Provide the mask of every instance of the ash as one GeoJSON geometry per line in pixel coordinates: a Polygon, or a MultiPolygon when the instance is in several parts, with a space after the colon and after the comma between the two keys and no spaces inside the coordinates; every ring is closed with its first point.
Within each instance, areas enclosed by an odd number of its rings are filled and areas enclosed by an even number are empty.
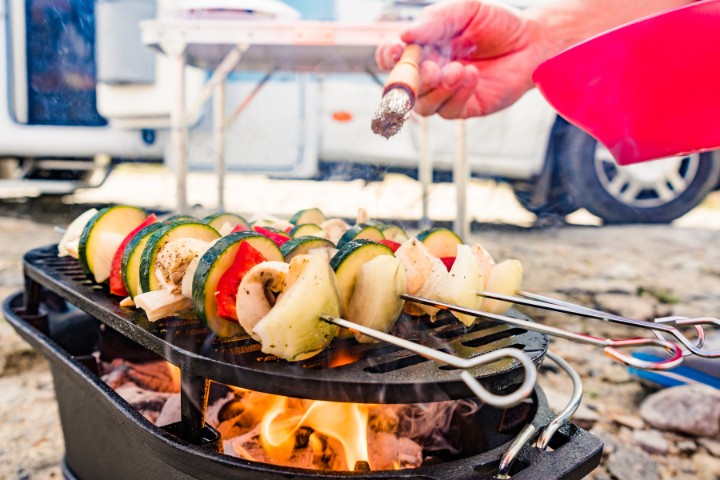
{"type": "Polygon", "coordinates": [[[374,114],[371,123],[371,127],[373,132],[386,138],[393,136],[398,133],[407,119],[413,106],[413,101],[411,96],[408,91],[403,88],[390,88],[383,97],[381,102],[374,114]]]}

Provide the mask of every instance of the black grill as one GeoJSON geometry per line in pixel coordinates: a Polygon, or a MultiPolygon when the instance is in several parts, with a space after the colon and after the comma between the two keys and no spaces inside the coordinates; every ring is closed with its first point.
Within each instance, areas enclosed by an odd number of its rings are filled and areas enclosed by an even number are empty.
{"type": "MultiPolygon", "coordinates": [[[[114,442],[112,435],[146,437],[159,448],[170,439],[178,443],[172,447],[203,460],[179,460],[192,465],[191,476],[199,478],[220,473],[229,478],[296,478],[300,474],[290,469],[232,459],[213,450],[221,450],[221,443],[215,431],[203,424],[209,379],[262,392],[313,399],[375,403],[415,403],[472,397],[457,370],[442,366],[399,348],[382,344],[358,344],[353,340],[337,340],[327,351],[306,361],[292,364],[261,352],[258,344],[248,337],[225,340],[215,337],[193,317],[164,319],[150,324],[142,312],[119,307],[118,301],[84,275],[77,261],[71,258],[57,258],[55,245],[30,251],[25,257],[26,288],[23,303],[17,295],[4,303],[6,316],[22,335],[51,360],[67,443],[78,442],[91,451],[95,443],[114,442]],[[49,296],[56,296],[131,340],[138,349],[149,351],[180,367],[182,388],[182,423],[162,429],[156,428],[143,419],[90,372],[75,367],[83,358],[71,355],[43,334],[53,331],[54,315],[43,314],[51,310],[46,304],[49,296]],[[99,424],[89,430],[80,426],[85,422],[83,405],[108,421],[119,414],[132,423],[124,432],[101,433],[108,427],[99,424]],[[80,391],[105,397],[113,408],[99,407],[77,397],[78,376],[82,378],[80,391]],[[74,412],[64,412],[62,397],[73,397],[74,412]],[[238,474],[238,465],[257,476],[238,474]],[[98,435],[104,436],[93,440],[77,440],[98,435]]],[[[392,334],[466,358],[504,347],[522,348],[539,365],[547,349],[547,338],[537,333],[482,321],[469,329],[448,317],[432,323],[423,318],[400,319],[392,334]]],[[[545,425],[551,416],[540,391],[536,391],[531,410],[517,426],[500,432],[506,413],[484,406],[482,420],[477,422],[493,432],[483,432],[483,438],[493,438],[484,444],[485,453],[474,452],[466,461],[448,463],[434,473],[431,467],[392,473],[391,478],[483,478],[494,471],[505,444],[528,421],[545,425]],[[447,477],[451,465],[463,467],[454,475],[447,477]],[[488,412],[497,412],[495,420],[488,412]]],[[[569,424],[557,438],[561,439],[556,452],[542,452],[529,449],[516,465],[523,467],[565,449],[572,461],[565,470],[547,466],[545,474],[526,478],[580,478],[598,464],[601,445],[597,439],[569,424]]],[[[489,389],[497,393],[510,391],[522,381],[522,368],[514,361],[504,360],[470,370],[489,389]]],[[[338,478],[346,474],[316,472],[317,478],[338,478]]],[[[127,459],[144,457],[148,454],[134,451],[127,459]]],[[[374,472],[366,478],[387,476],[382,472],[374,472]]],[[[83,463],[101,461],[84,457],[83,463]]],[[[183,471],[174,465],[172,475],[183,471]]],[[[149,457],[140,463],[154,464],[149,457]]],[[[311,476],[307,470],[300,477],[311,476]]]]}

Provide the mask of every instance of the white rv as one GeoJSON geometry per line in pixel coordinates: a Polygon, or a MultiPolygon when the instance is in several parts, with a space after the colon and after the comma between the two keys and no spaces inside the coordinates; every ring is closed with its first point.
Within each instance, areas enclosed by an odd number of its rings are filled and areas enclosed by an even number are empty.
{"type": "MultiPolygon", "coordinates": [[[[139,22],[182,8],[187,2],[156,2],[152,0],[0,0],[0,188],[26,183],[47,194],[61,194],[101,182],[115,163],[125,161],[163,161],[168,137],[170,102],[167,85],[171,70],[165,58],[141,44],[139,22]]],[[[511,185],[522,205],[540,215],[563,215],[583,207],[609,222],[669,222],[690,210],[718,185],[720,162],[715,152],[658,161],[622,169],[613,162],[608,152],[583,132],[557,117],[538,92],[532,91],[511,108],[488,117],[468,120],[466,124],[470,167],[473,175],[498,179],[511,185]]],[[[382,90],[376,77],[368,74],[299,74],[289,71],[273,73],[257,92],[227,134],[226,153],[230,171],[257,172],[283,178],[378,177],[391,170],[416,175],[419,150],[419,123],[412,118],[400,134],[388,141],[370,133],[369,122],[382,90]]],[[[262,14],[345,22],[373,22],[381,18],[411,17],[422,2],[397,2],[382,0],[287,1],[283,8],[267,8],[280,0],[202,2],[206,9],[215,2],[225,10],[244,5],[243,12],[262,6],[262,14]]],[[[428,130],[434,170],[440,180],[449,178],[455,153],[454,123],[431,117],[428,130]]],[[[197,110],[190,136],[190,166],[195,169],[212,168],[212,116],[203,107],[197,110]]],[[[265,78],[267,72],[238,71],[230,76],[227,92],[231,105],[248,97],[265,78]]],[[[185,70],[189,105],[209,73],[197,68],[185,70]]],[[[328,58],[327,62],[342,62],[343,58],[328,58]]]]}

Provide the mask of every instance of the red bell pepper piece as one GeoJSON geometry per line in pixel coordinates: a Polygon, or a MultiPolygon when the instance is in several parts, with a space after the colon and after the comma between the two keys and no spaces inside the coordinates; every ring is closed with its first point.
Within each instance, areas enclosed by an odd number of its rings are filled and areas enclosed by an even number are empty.
{"type": "Polygon", "coordinates": [[[231,266],[221,277],[218,283],[215,297],[218,309],[218,316],[225,319],[237,322],[236,299],[239,285],[246,273],[254,266],[265,261],[265,257],[247,241],[242,241],[231,266]]]}
{"type": "Polygon", "coordinates": [[[148,216],[147,216],[145,220],[125,237],[113,256],[109,281],[110,289],[111,294],[124,297],[128,296],[129,294],[124,284],[121,271],[122,265],[122,258],[125,247],[136,234],[145,227],[157,221],[157,217],[154,213],[148,216]]]}
{"type": "Polygon", "coordinates": [[[255,232],[259,233],[271,239],[279,247],[291,239],[291,237],[283,232],[282,231],[270,228],[258,226],[254,226],[253,228],[255,232]]]}
{"type": "Polygon", "coordinates": [[[243,231],[247,231],[249,230],[246,225],[242,224],[244,223],[239,223],[231,230],[231,234],[232,233],[243,231]]]}
{"type": "Polygon", "coordinates": [[[456,259],[456,257],[441,257],[440,259],[446,267],[449,272],[451,269],[456,259]]]}
{"type": "Polygon", "coordinates": [[[392,240],[386,239],[384,239],[377,242],[387,246],[395,253],[397,250],[401,245],[400,243],[392,240]]]}

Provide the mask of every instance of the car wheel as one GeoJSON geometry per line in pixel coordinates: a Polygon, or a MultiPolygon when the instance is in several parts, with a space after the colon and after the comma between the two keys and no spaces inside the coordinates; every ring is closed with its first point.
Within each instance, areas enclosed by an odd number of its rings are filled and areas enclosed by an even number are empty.
{"type": "Polygon", "coordinates": [[[608,223],[668,223],[683,215],[699,204],[718,184],[720,176],[720,158],[712,153],[706,153],[675,157],[622,167],[618,166],[608,150],[585,132],[569,124],[557,158],[561,181],[575,204],[586,209],[608,223]]]}

